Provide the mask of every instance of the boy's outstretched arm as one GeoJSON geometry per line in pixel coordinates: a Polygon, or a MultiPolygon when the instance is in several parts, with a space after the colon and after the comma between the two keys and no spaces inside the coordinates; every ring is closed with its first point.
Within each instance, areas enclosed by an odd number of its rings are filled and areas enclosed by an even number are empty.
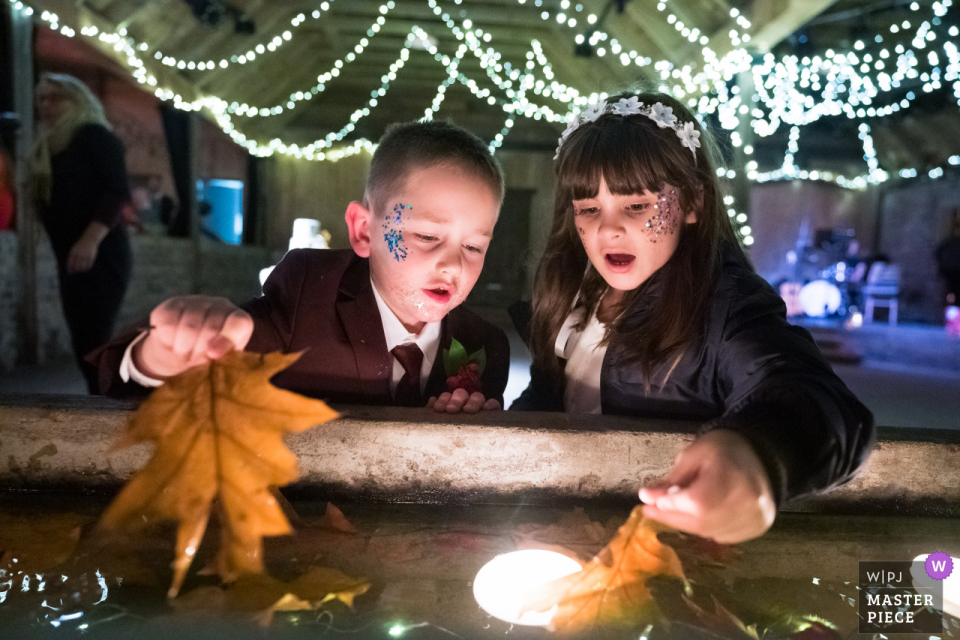
{"type": "Polygon", "coordinates": [[[680,453],[666,476],[654,485],[640,490],[640,499],[647,504],[645,515],[678,529],[728,544],[741,542],[760,536],[772,526],[776,513],[776,504],[764,466],[748,441],[736,432],[720,429],[701,436],[680,453]]]}

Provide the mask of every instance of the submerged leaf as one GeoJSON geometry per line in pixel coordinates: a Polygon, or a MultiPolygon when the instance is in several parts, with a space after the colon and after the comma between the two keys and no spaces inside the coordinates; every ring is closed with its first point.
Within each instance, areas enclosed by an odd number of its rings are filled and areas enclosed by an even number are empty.
{"type": "Polygon", "coordinates": [[[13,515],[0,512],[0,569],[6,569],[12,572],[39,573],[61,564],[71,556],[76,548],[80,537],[82,526],[93,521],[91,516],[67,512],[44,513],[42,517],[13,515]]]}
{"type": "Polygon", "coordinates": [[[178,521],[174,577],[167,596],[175,598],[204,534],[213,504],[221,520],[222,542],[214,567],[228,583],[243,573],[262,573],[262,536],[288,534],[291,528],[270,487],[287,484],[298,478],[295,455],[283,445],[284,434],[299,432],[338,416],[325,403],[272,387],[268,380],[297,360],[299,354],[260,354],[236,351],[167,380],[140,407],[115,446],[120,447],[153,440],[157,446],[150,461],[127,484],[102,517],[100,527],[107,531],[138,527],[161,520],[178,521]]]}
{"type": "Polygon", "coordinates": [[[362,579],[354,578],[334,569],[313,567],[300,577],[290,582],[284,583],[266,575],[246,574],[240,577],[227,588],[215,587],[201,587],[186,594],[177,601],[176,607],[179,612],[204,611],[240,612],[250,614],[263,626],[269,625],[275,612],[309,610],[315,610],[328,601],[338,600],[351,607],[355,598],[370,589],[370,583],[362,579]]]}
{"type": "Polygon", "coordinates": [[[589,518],[581,507],[577,507],[561,516],[555,524],[524,523],[516,527],[511,536],[518,550],[529,549],[542,549],[557,552],[572,558],[583,564],[599,552],[617,531],[618,521],[606,526],[589,518]]]}
{"type": "Polygon", "coordinates": [[[759,640],[756,624],[747,626],[735,615],[720,604],[717,600],[713,597],[714,613],[710,613],[696,605],[692,600],[687,599],[686,602],[709,631],[731,640],[759,640]]]}
{"type": "Polygon", "coordinates": [[[662,530],[662,525],[643,517],[643,506],[637,506],[614,539],[580,571],[545,585],[527,598],[523,610],[545,611],[555,606],[559,607],[550,624],[553,630],[565,634],[574,634],[599,628],[612,629],[636,626],[655,615],[656,609],[645,579],[652,575],[667,575],[685,579],[679,559],[672,548],[660,542],[656,534],[662,530]]]}

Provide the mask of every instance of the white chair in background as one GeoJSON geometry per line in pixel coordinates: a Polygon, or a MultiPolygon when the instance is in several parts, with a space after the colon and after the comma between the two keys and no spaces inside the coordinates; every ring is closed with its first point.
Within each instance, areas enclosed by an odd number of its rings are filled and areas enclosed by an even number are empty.
{"type": "Polygon", "coordinates": [[[864,298],[864,322],[874,322],[875,307],[888,307],[888,322],[892,325],[897,325],[898,301],[900,274],[899,266],[882,262],[876,262],[870,267],[865,285],[862,290],[864,298]]]}

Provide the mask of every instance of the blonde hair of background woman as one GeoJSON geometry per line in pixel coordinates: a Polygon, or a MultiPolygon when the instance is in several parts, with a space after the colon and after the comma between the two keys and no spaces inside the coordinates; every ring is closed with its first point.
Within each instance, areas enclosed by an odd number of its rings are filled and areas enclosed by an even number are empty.
{"type": "Polygon", "coordinates": [[[31,180],[34,194],[38,201],[45,203],[50,201],[52,178],[51,157],[67,147],[78,129],[87,124],[99,124],[110,128],[101,103],[85,83],[74,77],[66,74],[43,73],[36,89],[47,83],[55,85],[66,93],[70,108],[51,126],[41,124],[33,151],[31,180]]]}

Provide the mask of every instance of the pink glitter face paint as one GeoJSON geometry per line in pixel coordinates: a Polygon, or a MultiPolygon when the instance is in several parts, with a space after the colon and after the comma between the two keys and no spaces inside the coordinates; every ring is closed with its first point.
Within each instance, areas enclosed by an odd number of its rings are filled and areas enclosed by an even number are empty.
{"type": "Polygon", "coordinates": [[[412,209],[412,206],[398,203],[390,214],[388,214],[383,225],[384,232],[384,239],[387,244],[388,250],[394,257],[398,261],[405,260],[408,254],[408,250],[402,235],[402,215],[404,210],[408,209],[412,209]]]}
{"type": "Polygon", "coordinates": [[[649,218],[645,225],[644,232],[648,234],[648,241],[655,243],[663,235],[673,235],[678,229],[681,216],[679,197],[676,189],[671,189],[658,192],[657,202],[654,206],[655,213],[649,218]]]}

